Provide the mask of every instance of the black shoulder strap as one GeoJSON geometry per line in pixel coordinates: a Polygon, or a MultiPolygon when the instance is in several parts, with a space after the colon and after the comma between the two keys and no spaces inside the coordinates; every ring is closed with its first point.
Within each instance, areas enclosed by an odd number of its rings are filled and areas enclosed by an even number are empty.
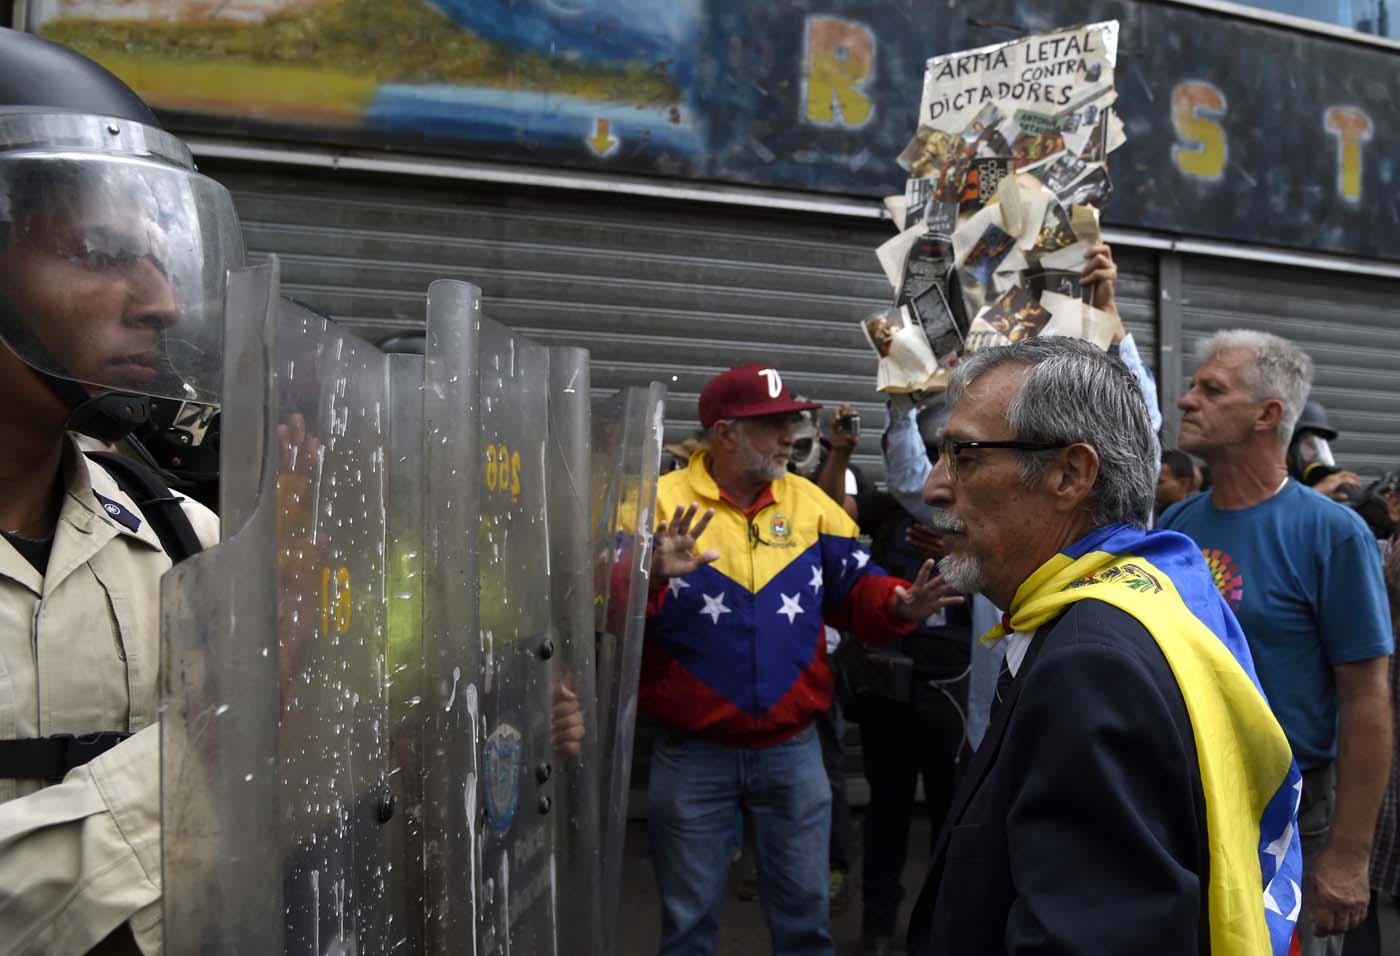
{"type": "Polygon", "coordinates": [[[130,458],[112,452],[87,452],[87,456],[102,466],[119,486],[136,504],[161,542],[162,547],[174,565],[203,550],[203,546],[177,497],[152,472],[130,458]]]}
{"type": "Polygon", "coordinates": [[[132,736],[124,732],[99,732],[80,736],[64,734],[43,738],[0,740],[0,779],[42,780],[56,783],[75,767],[81,766],[132,736]]]}

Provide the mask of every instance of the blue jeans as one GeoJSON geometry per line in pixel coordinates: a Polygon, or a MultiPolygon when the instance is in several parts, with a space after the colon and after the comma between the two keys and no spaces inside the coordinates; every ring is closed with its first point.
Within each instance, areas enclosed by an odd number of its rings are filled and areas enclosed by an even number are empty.
{"type": "Polygon", "coordinates": [[[760,881],[761,903],[777,956],[832,956],[834,950],[829,931],[828,906],[831,793],[814,727],[810,725],[794,738],[772,747],[757,750],[732,747],[696,736],[667,733],[658,738],[652,757],[648,817],[650,848],[662,904],[661,956],[712,956],[717,950],[718,913],[734,843],[735,809],[743,805],[753,826],[753,840],[760,881]]]}

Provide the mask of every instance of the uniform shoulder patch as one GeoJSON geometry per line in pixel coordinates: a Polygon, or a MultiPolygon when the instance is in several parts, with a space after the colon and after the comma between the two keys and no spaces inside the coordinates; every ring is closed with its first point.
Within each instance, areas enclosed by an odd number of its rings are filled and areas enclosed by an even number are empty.
{"type": "Polygon", "coordinates": [[[94,491],[94,495],[108,516],[130,531],[135,532],[139,530],[142,520],[121,504],[94,491]]]}

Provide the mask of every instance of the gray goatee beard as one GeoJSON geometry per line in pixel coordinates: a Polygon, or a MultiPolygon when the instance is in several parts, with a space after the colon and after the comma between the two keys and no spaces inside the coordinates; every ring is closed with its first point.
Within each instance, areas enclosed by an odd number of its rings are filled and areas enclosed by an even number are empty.
{"type": "Polygon", "coordinates": [[[939,561],[938,568],[946,583],[955,591],[966,595],[979,594],[984,588],[982,564],[975,558],[970,556],[956,556],[949,554],[939,561]]]}

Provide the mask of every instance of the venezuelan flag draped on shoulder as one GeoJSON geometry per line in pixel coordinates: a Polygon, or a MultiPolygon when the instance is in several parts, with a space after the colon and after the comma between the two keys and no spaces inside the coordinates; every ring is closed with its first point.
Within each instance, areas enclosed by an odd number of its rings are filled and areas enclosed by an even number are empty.
{"type": "MultiPolygon", "coordinates": [[[[1009,613],[1010,629],[1030,632],[1059,617],[1071,603],[1090,598],[1111,604],[1132,616],[1153,635],[1176,678],[1192,724],[1205,801],[1210,851],[1208,901],[1210,950],[1214,956],[1242,956],[1269,953],[1285,956],[1300,909],[1302,860],[1296,819],[1302,784],[1290,747],[1260,688],[1244,633],[1217,589],[1198,547],[1187,537],[1171,531],[1145,531],[1125,525],[1111,525],[1089,534],[1044,564],[1019,588],[1009,613]]],[[[988,640],[1006,633],[1000,626],[982,639],[988,640]]]]}

